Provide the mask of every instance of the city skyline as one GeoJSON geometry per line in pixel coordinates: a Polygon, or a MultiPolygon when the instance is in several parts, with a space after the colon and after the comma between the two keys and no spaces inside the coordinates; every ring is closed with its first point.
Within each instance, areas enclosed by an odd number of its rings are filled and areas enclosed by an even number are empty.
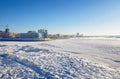
{"type": "Polygon", "coordinates": [[[63,34],[75,34],[78,32],[82,34],[89,35],[120,35],[120,4],[119,6],[120,2],[119,0],[33,0],[0,0],[0,29],[4,30],[2,29],[5,28],[1,26],[6,25],[8,25],[12,32],[26,32],[29,30],[37,30],[43,28],[44,28],[48,29],[49,33],[54,34],[58,33],[63,34]]]}

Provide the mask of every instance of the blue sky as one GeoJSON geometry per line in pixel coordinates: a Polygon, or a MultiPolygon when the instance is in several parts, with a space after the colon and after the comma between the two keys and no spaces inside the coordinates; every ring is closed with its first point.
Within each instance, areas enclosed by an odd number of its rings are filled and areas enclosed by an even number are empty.
{"type": "Polygon", "coordinates": [[[12,32],[26,32],[29,30],[36,30],[42,28],[47,28],[50,34],[51,33],[70,34],[75,34],[78,32],[87,35],[120,35],[120,0],[0,0],[0,29],[4,30],[3,29],[3,25],[8,25],[12,32]]]}

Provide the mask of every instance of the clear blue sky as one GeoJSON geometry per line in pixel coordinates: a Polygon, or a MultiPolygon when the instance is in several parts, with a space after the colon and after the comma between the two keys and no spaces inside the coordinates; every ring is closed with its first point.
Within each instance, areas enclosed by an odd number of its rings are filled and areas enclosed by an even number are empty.
{"type": "Polygon", "coordinates": [[[1,25],[8,25],[11,30],[11,31],[18,32],[26,32],[29,30],[36,30],[45,27],[48,29],[49,33],[71,34],[76,34],[77,32],[89,35],[106,35],[111,34],[116,35],[120,34],[120,0],[0,0],[0,24],[0,29],[3,29],[3,27],[1,27],[1,25]]]}

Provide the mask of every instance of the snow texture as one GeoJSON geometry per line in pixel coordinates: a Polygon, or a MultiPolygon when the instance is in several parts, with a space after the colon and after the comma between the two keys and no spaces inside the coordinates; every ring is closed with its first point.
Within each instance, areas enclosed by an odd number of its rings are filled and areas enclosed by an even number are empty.
{"type": "Polygon", "coordinates": [[[44,42],[0,42],[0,79],[120,79],[120,40],[112,39],[100,39],[75,38],[71,39],[68,39],[56,40],[44,42]]]}

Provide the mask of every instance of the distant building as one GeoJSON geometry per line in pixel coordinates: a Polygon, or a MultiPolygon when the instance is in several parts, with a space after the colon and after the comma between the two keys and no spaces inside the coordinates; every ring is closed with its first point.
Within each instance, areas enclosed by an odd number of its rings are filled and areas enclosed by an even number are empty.
{"type": "Polygon", "coordinates": [[[44,38],[47,38],[48,36],[48,31],[46,29],[44,32],[44,38]]]}
{"type": "Polygon", "coordinates": [[[3,31],[0,31],[0,38],[4,37],[3,36],[3,31]]]}
{"type": "Polygon", "coordinates": [[[26,33],[20,33],[16,34],[16,38],[39,38],[39,34],[37,32],[33,31],[29,31],[26,33]]]}
{"type": "Polygon", "coordinates": [[[77,33],[76,36],[77,37],[83,37],[83,34],[81,34],[77,33]]]}
{"type": "Polygon", "coordinates": [[[47,38],[48,36],[48,31],[44,29],[39,29],[41,30],[38,30],[39,35],[43,38],[47,38]]]}
{"type": "Polygon", "coordinates": [[[80,34],[78,33],[77,32],[76,37],[79,37],[80,34]]]}
{"type": "Polygon", "coordinates": [[[10,32],[10,29],[8,28],[6,28],[5,31],[1,31],[0,33],[0,37],[3,38],[14,38],[15,37],[15,33],[10,32]]]}
{"type": "Polygon", "coordinates": [[[3,38],[9,38],[10,34],[10,32],[9,28],[6,28],[3,35],[3,38]]]}
{"type": "Polygon", "coordinates": [[[10,32],[10,29],[8,28],[6,28],[5,31],[0,31],[0,38],[48,38],[48,31],[43,29],[38,30],[38,32],[34,31],[29,31],[26,33],[14,33],[10,32]]]}
{"type": "Polygon", "coordinates": [[[60,38],[60,34],[49,34],[48,37],[52,39],[56,39],[60,38]]]}
{"type": "Polygon", "coordinates": [[[5,33],[9,33],[10,31],[9,27],[8,29],[7,27],[5,30],[5,33]]]}

